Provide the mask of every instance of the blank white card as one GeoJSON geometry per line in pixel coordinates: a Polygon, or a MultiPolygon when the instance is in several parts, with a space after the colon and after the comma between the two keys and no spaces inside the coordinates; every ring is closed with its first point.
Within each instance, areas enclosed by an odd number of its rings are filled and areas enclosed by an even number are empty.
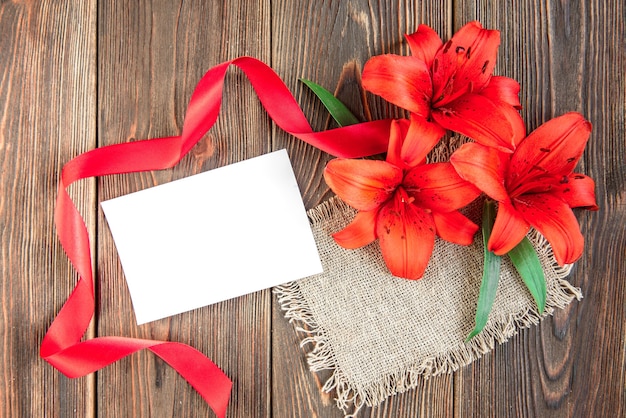
{"type": "Polygon", "coordinates": [[[138,325],[322,272],[322,267],[298,186],[286,151],[282,150],[103,202],[101,204],[113,236],[129,288],[138,325]]]}

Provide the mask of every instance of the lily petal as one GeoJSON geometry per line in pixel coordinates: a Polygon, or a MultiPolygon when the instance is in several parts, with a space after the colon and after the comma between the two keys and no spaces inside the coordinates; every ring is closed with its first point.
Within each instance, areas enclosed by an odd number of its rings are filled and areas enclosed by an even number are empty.
{"type": "Polygon", "coordinates": [[[595,193],[595,184],[593,179],[583,174],[574,173],[566,177],[563,177],[559,184],[554,190],[553,195],[565,201],[571,208],[580,207],[590,210],[598,210],[595,193]]]}
{"type": "Polygon", "coordinates": [[[576,261],[582,254],[584,246],[584,240],[577,219],[566,202],[549,194],[532,194],[520,196],[514,200],[515,207],[524,218],[528,222],[546,238],[551,245],[556,260],[559,265],[570,264],[576,261]]]}
{"type": "Polygon", "coordinates": [[[433,109],[432,114],[433,119],[443,127],[467,136],[484,145],[498,149],[504,152],[512,152],[519,135],[518,126],[514,129],[510,121],[511,115],[510,110],[516,113],[510,106],[502,102],[495,102],[485,96],[478,94],[466,94],[440,108],[433,109]]]}
{"type": "Polygon", "coordinates": [[[433,62],[432,72],[433,82],[433,103],[434,107],[444,106],[464,94],[479,91],[488,83],[494,69],[500,40],[500,31],[483,29],[479,22],[474,21],[463,26],[437,53],[433,62]]]}
{"type": "Polygon", "coordinates": [[[378,212],[378,210],[374,210],[370,211],[359,211],[351,223],[342,230],[332,235],[335,241],[341,246],[348,249],[354,249],[362,247],[371,243],[376,239],[375,230],[375,223],[378,212]]]}
{"type": "Polygon", "coordinates": [[[526,220],[509,201],[499,202],[498,210],[495,221],[488,244],[488,249],[498,255],[504,255],[516,246],[526,235],[530,229],[530,225],[526,220]]]}
{"type": "Polygon", "coordinates": [[[389,102],[424,117],[428,117],[430,112],[430,105],[432,94],[432,84],[429,70],[425,62],[417,58],[387,54],[373,57],[365,64],[362,75],[362,84],[364,89],[382,97],[389,102]]]}
{"type": "Polygon", "coordinates": [[[468,143],[463,145],[454,152],[450,158],[450,161],[460,177],[473,184],[493,199],[497,201],[504,201],[508,199],[508,193],[504,186],[506,169],[508,164],[509,155],[477,143],[468,143]]]}
{"type": "Polygon", "coordinates": [[[448,212],[458,209],[467,205],[479,196],[481,192],[472,184],[462,179],[451,164],[447,162],[421,165],[410,170],[405,176],[403,183],[403,187],[411,197],[415,198],[414,204],[421,207],[427,208],[433,211],[448,212]]]}
{"type": "Polygon", "coordinates": [[[519,98],[520,86],[518,82],[511,78],[503,76],[492,76],[488,83],[480,92],[480,94],[490,98],[493,101],[501,101],[506,103],[518,110],[522,108],[519,98]]]}
{"type": "Polygon", "coordinates": [[[433,219],[435,223],[437,235],[444,240],[461,245],[470,245],[473,241],[475,235],[479,228],[480,227],[456,210],[448,213],[436,212],[432,212],[433,219]]]}
{"type": "Polygon", "coordinates": [[[512,157],[508,177],[508,188],[511,192],[524,183],[533,181],[534,178],[548,175],[557,178],[561,178],[568,175],[572,172],[583,152],[591,131],[591,125],[580,113],[571,112],[544,123],[520,143],[512,157]]]}
{"type": "Polygon", "coordinates": [[[400,168],[405,168],[404,163],[401,157],[401,150],[406,136],[409,129],[409,121],[405,119],[400,119],[398,120],[393,120],[390,129],[390,136],[387,153],[386,161],[400,168]]]}
{"type": "Polygon", "coordinates": [[[525,124],[519,112],[513,107],[508,105],[503,102],[494,102],[494,103],[507,119],[511,126],[513,134],[512,139],[513,150],[519,145],[526,136],[526,129],[525,124]]]}
{"type": "Polygon", "coordinates": [[[334,159],[329,162],[324,171],[324,177],[329,187],[345,202],[357,210],[368,211],[375,209],[391,197],[396,188],[402,180],[403,174],[401,169],[384,161],[374,160],[334,159]]]}
{"type": "Polygon", "coordinates": [[[435,226],[431,215],[424,210],[407,202],[407,194],[400,188],[391,200],[382,206],[377,218],[376,233],[379,239],[381,251],[386,264],[391,273],[395,276],[414,280],[422,277],[427,266],[434,247],[435,231],[435,226]]]}
{"type": "Polygon", "coordinates": [[[411,168],[423,163],[426,157],[447,131],[438,124],[431,122],[420,116],[412,115],[410,125],[408,131],[401,148],[401,158],[405,168],[411,168]]]}
{"type": "Polygon", "coordinates": [[[440,47],[442,46],[442,41],[437,33],[427,25],[420,24],[416,32],[405,36],[411,50],[412,56],[420,59],[425,62],[428,68],[430,68],[434,59],[435,55],[440,47]]]}
{"type": "Polygon", "coordinates": [[[526,136],[526,130],[524,122],[518,110],[522,108],[519,98],[520,85],[516,80],[502,76],[493,76],[483,90],[480,91],[480,94],[488,98],[497,105],[507,118],[513,130],[513,141],[514,149],[526,136]]]}

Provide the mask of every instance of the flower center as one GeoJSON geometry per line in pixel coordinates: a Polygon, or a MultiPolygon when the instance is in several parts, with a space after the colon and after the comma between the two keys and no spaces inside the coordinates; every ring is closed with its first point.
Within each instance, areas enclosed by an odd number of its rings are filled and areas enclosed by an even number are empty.
{"type": "Polygon", "coordinates": [[[407,204],[412,204],[415,200],[414,196],[409,196],[405,189],[403,187],[399,186],[397,190],[398,194],[399,192],[401,202],[407,204]]]}

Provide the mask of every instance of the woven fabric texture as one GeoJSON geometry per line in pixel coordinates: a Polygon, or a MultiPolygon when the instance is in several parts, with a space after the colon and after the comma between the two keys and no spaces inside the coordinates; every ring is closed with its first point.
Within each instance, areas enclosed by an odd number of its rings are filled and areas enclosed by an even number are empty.
{"type": "MultiPolygon", "coordinates": [[[[454,371],[474,360],[517,333],[518,329],[538,323],[542,318],[537,311],[533,299],[506,256],[503,261],[496,299],[485,330],[469,342],[464,342],[474,325],[474,317],[482,273],[483,254],[482,241],[479,233],[471,246],[465,247],[437,239],[431,260],[423,278],[414,282],[391,276],[386,269],[377,242],[356,250],[339,248],[330,235],[345,227],[356,213],[336,197],[309,211],[313,230],[324,269],[324,273],[287,284],[275,289],[286,317],[309,335],[303,341],[311,371],[331,370],[331,376],[325,383],[323,391],[334,392],[338,407],[348,414],[353,414],[364,405],[377,405],[388,397],[416,386],[419,379],[454,371]]],[[[548,292],[545,316],[581,297],[580,291],[564,280],[570,271],[555,264],[550,246],[538,233],[532,231],[529,236],[537,250],[546,275],[548,292]]]]}

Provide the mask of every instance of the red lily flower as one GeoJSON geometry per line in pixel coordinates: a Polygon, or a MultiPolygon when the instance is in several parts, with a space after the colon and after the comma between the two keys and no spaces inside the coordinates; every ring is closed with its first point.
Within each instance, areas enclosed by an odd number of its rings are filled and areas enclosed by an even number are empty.
{"type": "Polygon", "coordinates": [[[443,44],[436,32],[426,25],[420,25],[416,33],[406,36],[413,56],[384,55],[373,57],[366,63],[362,76],[362,84],[365,89],[384,98],[388,101],[411,112],[413,118],[429,131],[430,135],[422,136],[421,140],[428,142],[427,146],[434,146],[447,129],[463,134],[482,144],[511,153],[525,134],[525,126],[517,110],[521,108],[518,96],[520,86],[515,80],[500,76],[492,76],[500,40],[500,31],[483,29],[479,22],[470,22],[459,30],[447,43],[443,44]]]}
{"type": "Polygon", "coordinates": [[[389,149],[386,161],[376,160],[335,159],[329,162],[324,172],[324,178],[331,189],[345,202],[359,211],[353,221],[343,230],[333,234],[335,241],[343,247],[352,249],[361,247],[379,239],[382,255],[392,275],[409,279],[420,279],[423,275],[434,246],[435,234],[448,241],[469,246],[478,227],[458,211],[477,197],[481,192],[472,185],[460,178],[450,163],[421,164],[405,169],[400,153],[408,129],[406,119],[392,123],[389,149]]]}
{"type": "Polygon", "coordinates": [[[573,263],[582,255],[584,241],[576,218],[571,209],[575,207],[597,210],[593,180],[585,175],[572,172],[582,154],[591,131],[591,124],[579,114],[571,112],[546,122],[524,139],[513,154],[505,154],[476,143],[464,144],[449,159],[461,177],[474,184],[499,203],[498,212],[488,246],[489,250],[498,255],[506,254],[520,242],[532,226],[536,229],[550,242],[557,262],[561,265],[573,263]]]}

